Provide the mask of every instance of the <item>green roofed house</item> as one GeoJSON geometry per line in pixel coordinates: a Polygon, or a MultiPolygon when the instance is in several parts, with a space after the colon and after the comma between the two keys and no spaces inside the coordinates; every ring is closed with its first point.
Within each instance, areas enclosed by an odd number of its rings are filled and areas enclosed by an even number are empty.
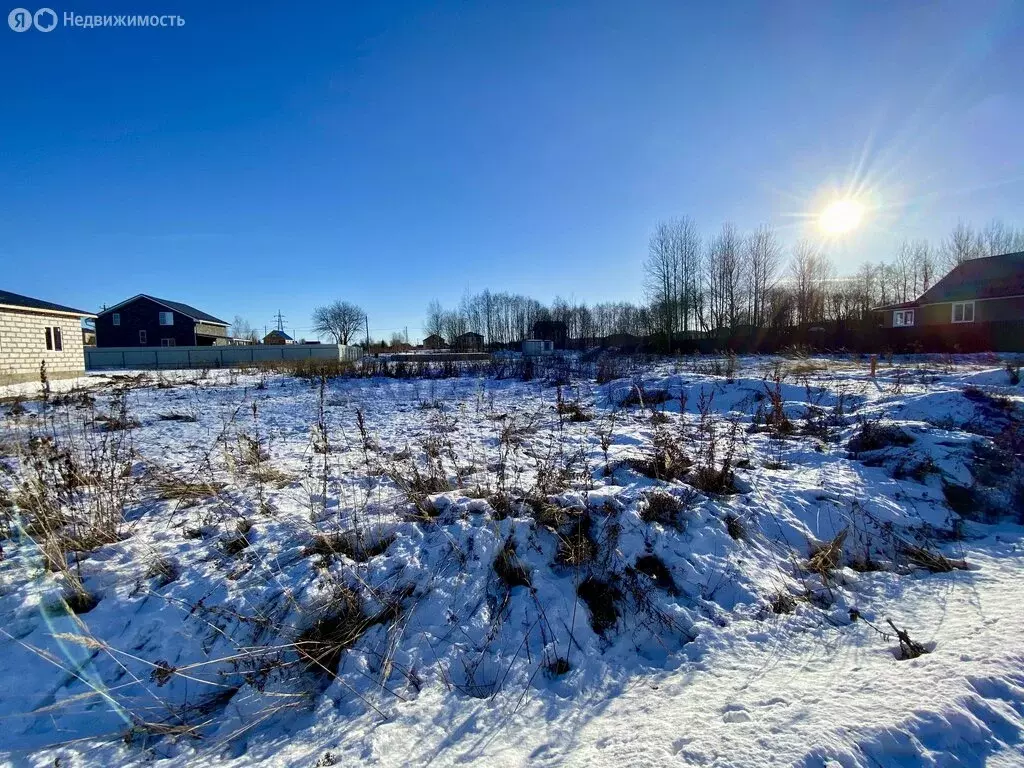
{"type": "Polygon", "coordinates": [[[1016,252],[965,261],[927,290],[915,301],[881,307],[874,310],[881,314],[882,325],[887,328],[908,328],[926,326],[964,326],[970,324],[1024,321],[1024,252],[1016,252]]]}

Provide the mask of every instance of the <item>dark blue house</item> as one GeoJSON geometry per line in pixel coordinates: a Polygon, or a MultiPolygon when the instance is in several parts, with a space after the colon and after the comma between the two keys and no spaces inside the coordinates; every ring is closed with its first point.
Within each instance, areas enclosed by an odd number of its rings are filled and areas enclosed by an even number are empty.
{"type": "Polygon", "coordinates": [[[228,323],[186,304],[141,294],[98,313],[96,320],[96,347],[195,346],[223,345],[228,343],[228,323]]]}

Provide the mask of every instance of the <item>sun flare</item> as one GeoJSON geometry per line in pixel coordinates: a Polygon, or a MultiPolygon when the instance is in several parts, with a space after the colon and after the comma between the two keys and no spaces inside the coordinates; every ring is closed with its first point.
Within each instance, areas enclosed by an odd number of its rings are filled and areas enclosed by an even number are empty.
{"type": "Polygon", "coordinates": [[[852,231],[860,225],[864,215],[864,206],[855,200],[849,199],[840,199],[829,204],[821,213],[818,219],[819,228],[828,235],[839,235],[852,231]]]}

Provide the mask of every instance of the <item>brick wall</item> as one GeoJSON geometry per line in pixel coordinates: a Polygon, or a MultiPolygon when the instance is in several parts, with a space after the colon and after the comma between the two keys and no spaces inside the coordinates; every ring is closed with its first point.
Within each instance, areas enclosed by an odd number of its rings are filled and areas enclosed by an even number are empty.
{"type": "Polygon", "coordinates": [[[24,312],[0,309],[0,384],[38,380],[41,361],[46,360],[48,374],[55,378],[84,374],[83,337],[79,318],[63,315],[52,315],[36,312],[24,312]],[[48,325],[62,328],[63,351],[47,350],[45,329],[48,325]]]}

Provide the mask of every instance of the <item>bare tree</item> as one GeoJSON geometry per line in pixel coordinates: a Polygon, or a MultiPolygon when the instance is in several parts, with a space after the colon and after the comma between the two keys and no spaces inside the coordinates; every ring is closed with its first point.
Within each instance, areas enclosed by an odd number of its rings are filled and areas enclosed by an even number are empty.
{"type": "Polygon", "coordinates": [[[230,334],[233,338],[244,339],[256,343],[259,337],[254,327],[245,319],[238,315],[236,315],[233,320],[230,330],[230,334]]]}
{"type": "Polygon", "coordinates": [[[746,239],[745,260],[746,281],[751,324],[762,327],[768,324],[769,317],[766,308],[766,299],[776,283],[780,264],[782,251],[773,231],[766,225],[760,227],[746,239]]]}
{"type": "Polygon", "coordinates": [[[347,345],[352,337],[363,326],[365,315],[364,311],[358,306],[348,302],[336,301],[328,305],[320,306],[315,308],[312,317],[313,323],[312,330],[317,334],[330,336],[337,344],[347,345]]]}
{"type": "Polygon", "coordinates": [[[435,299],[430,302],[427,309],[427,313],[423,328],[425,336],[435,335],[441,336],[443,331],[443,321],[444,311],[439,301],[435,299]]]}
{"type": "Polygon", "coordinates": [[[673,240],[672,225],[668,222],[660,222],[651,236],[648,247],[648,255],[645,265],[646,281],[645,286],[652,308],[659,318],[660,329],[666,336],[670,349],[672,345],[672,338],[677,328],[678,292],[678,256],[673,240]]]}
{"type": "Polygon", "coordinates": [[[742,286],[742,241],[734,225],[725,223],[717,237],[713,239],[707,251],[705,274],[710,325],[712,329],[727,327],[734,328],[739,324],[741,318],[742,286]]]}
{"type": "Polygon", "coordinates": [[[915,274],[917,278],[914,289],[915,297],[930,288],[934,280],[936,268],[928,240],[918,240],[913,243],[913,258],[915,266],[915,274]]]}
{"type": "Polygon", "coordinates": [[[943,241],[941,253],[943,264],[947,271],[951,270],[969,260],[985,255],[985,247],[983,239],[980,233],[976,233],[971,226],[959,220],[956,226],[947,238],[943,241]]]}
{"type": "Polygon", "coordinates": [[[799,323],[808,323],[825,319],[825,292],[827,283],[832,279],[833,269],[830,260],[813,245],[806,241],[799,241],[794,247],[790,268],[790,276],[794,298],[794,307],[799,323]]]}
{"type": "Polygon", "coordinates": [[[1000,219],[993,219],[980,234],[981,247],[982,255],[987,256],[999,255],[1024,250],[1024,230],[1019,230],[1006,226],[1000,219]]]}

